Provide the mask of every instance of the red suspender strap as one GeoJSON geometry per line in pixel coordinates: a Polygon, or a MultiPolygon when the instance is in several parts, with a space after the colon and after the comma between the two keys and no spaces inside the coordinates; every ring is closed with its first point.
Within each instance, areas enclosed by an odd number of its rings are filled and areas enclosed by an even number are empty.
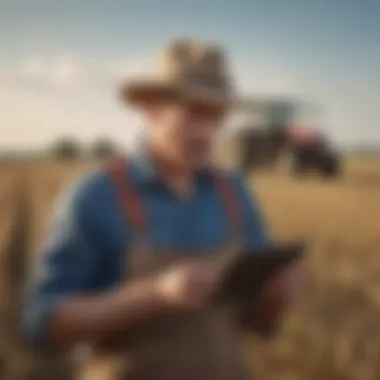
{"type": "Polygon", "coordinates": [[[241,206],[231,179],[229,175],[228,171],[217,168],[218,169],[214,169],[214,178],[217,191],[225,208],[228,217],[230,221],[232,226],[237,229],[241,229],[243,222],[243,218],[241,206]]]}
{"type": "MultiPolygon", "coordinates": [[[[124,215],[127,222],[130,227],[135,230],[141,230],[146,229],[148,222],[141,197],[136,191],[131,184],[128,177],[129,171],[129,166],[124,156],[119,156],[112,159],[108,166],[108,170],[117,198],[123,209],[124,215]]],[[[216,189],[220,197],[232,226],[237,229],[241,228],[243,221],[242,211],[231,179],[227,171],[219,169],[214,169],[213,173],[216,189]]]]}
{"type": "Polygon", "coordinates": [[[141,197],[133,187],[129,179],[129,170],[130,168],[125,157],[121,156],[117,156],[111,160],[108,166],[108,171],[112,183],[114,187],[117,198],[122,207],[126,221],[131,228],[135,230],[144,230],[147,226],[147,219],[141,197]]]}

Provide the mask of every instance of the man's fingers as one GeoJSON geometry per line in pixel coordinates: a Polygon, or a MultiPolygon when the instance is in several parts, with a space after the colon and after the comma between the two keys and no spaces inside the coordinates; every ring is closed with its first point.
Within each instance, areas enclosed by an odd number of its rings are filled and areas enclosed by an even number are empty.
{"type": "Polygon", "coordinates": [[[173,268],[161,276],[159,282],[160,290],[166,299],[175,304],[185,307],[195,307],[199,306],[214,293],[216,286],[216,273],[215,266],[210,263],[200,262],[192,262],[173,268]]]}

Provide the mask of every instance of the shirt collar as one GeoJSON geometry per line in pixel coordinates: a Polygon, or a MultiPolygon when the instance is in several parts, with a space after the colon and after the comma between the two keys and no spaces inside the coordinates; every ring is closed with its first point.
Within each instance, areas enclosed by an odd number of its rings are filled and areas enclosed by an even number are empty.
{"type": "MultiPolygon", "coordinates": [[[[137,149],[133,156],[133,160],[136,171],[135,172],[135,179],[139,185],[147,185],[151,184],[160,183],[162,180],[159,173],[157,168],[152,158],[149,154],[147,150],[145,143],[137,149]]],[[[203,169],[199,170],[196,180],[202,182],[209,179],[211,176],[212,167],[206,167],[203,169]]]]}
{"type": "Polygon", "coordinates": [[[143,184],[147,184],[156,182],[160,180],[160,177],[157,168],[154,163],[152,159],[145,148],[140,148],[134,155],[133,159],[136,169],[136,174],[138,183],[143,184]]]}

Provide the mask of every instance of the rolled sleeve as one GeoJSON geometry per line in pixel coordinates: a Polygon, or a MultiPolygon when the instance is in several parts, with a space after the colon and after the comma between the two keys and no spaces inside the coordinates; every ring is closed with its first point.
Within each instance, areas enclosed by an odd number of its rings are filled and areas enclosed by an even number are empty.
{"type": "Polygon", "coordinates": [[[248,184],[240,172],[234,172],[234,178],[239,198],[241,200],[244,220],[244,234],[246,241],[246,249],[252,249],[259,248],[268,244],[270,240],[269,232],[267,226],[265,219],[261,211],[254,191],[248,184]]]}
{"type": "Polygon", "coordinates": [[[39,272],[33,279],[31,286],[31,291],[28,297],[23,317],[23,324],[28,340],[34,347],[43,349],[48,347],[47,334],[53,313],[60,303],[74,294],[90,290],[95,280],[99,252],[95,247],[96,232],[94,228],[93,207],[94,201],[93,192],[89,183],[83,181],[64,194],[56,208],[51,231],[42,258],[42,262],[39,267],[39,272]]]}

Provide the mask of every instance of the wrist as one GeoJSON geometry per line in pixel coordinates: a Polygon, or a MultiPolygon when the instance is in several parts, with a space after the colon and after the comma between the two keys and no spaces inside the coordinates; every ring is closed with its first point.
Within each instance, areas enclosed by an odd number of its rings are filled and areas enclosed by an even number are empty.
{"type": "Polygon", "coordinates": [[[148,280],[142,284],[143,293],[145,294],[145,298],[149,304],[150,303],[156,309],[160,310],[166,307],[166,300],[162,291],[155,280],[148,280]]]}
{"type": "Polygon", "coordinates": [[[130,304],[130,300],[133,299],[139,304],[146,305],[146,308],[153,311],[159,311],[165,307],[165,301],[164,296],[159,288],[155,279],[148,278],[141,280],[135,282],[126,287],[125,292],[123,296],[126,304],[130,304]]]}

